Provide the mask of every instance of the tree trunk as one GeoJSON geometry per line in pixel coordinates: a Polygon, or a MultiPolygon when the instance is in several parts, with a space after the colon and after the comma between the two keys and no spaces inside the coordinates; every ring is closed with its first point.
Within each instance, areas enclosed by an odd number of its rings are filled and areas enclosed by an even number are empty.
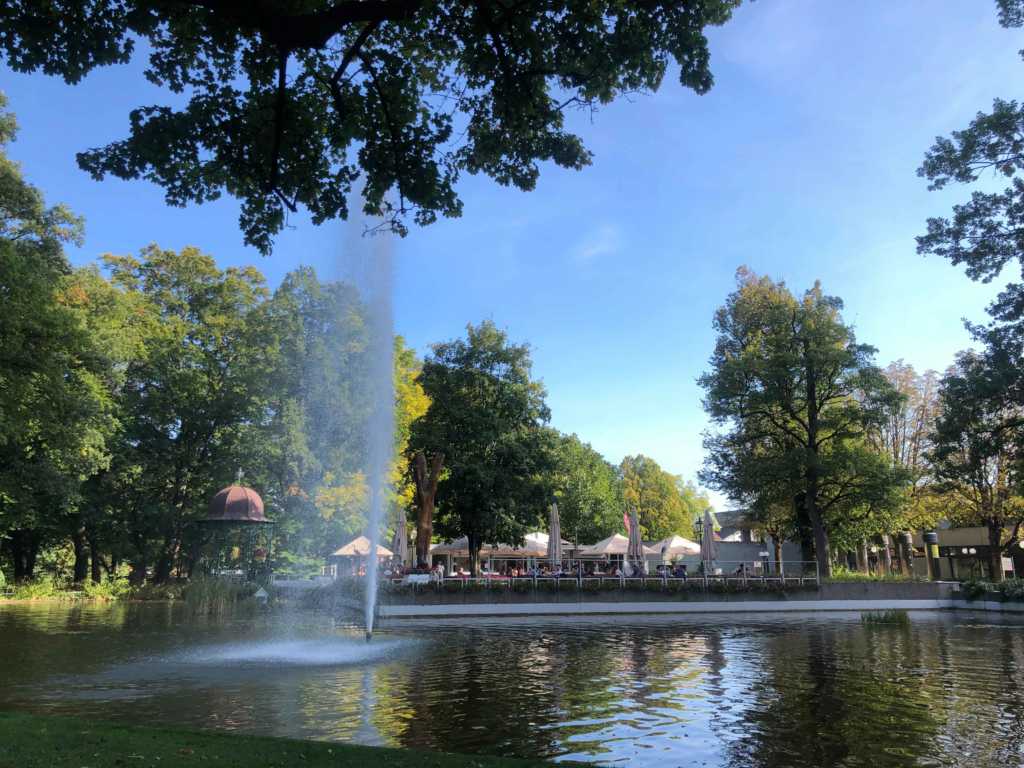
{"type": "Polygon", "coordinates": [[[990,522],[988,526],[989,554],[989,558],[990,578],[992,582],[1002,582],[1004,579],[1004,574],[1002,566],[1002,532],[1003,528],[1002,524],[996,525],[990,522]]]}
{"type": "Polygon", "coordinates": [[[862,573],[866,574],[870,572],[869,556],[867,542],[866,540],[862,539],[857,543],[856,554],[857,570],[862,573]]]}
{"type": "Polygon", "coordinates": [[[128,574],[128,583],[133,587],[141,587],[145,582],[145,559],[141,558],[131,561],[131,570],[128,574]]]}
{"type": "Polygon", "coordinates": [[[173,545],[165,545],[155,565],[152,580],[154,584],[163,584],[170,580],[174,560],[173,545]]]}
{"type": "Polygon", "coordinates": [[[806,512],[806,495],[801,493],[794,496],[793,500],[794,510],[794,516],[796,520],[797,530],[801,548],[801,559],[805,562],[810,562],[814,560],[814,551],[813,532],[811,524],[806,512]]]}
{"type": "Polygon", "coordinates": [[[819,421],[816,371],[809,352],[809,342],[804,339],[804,361],[806,369],[807,443],[806,447],[808,452],[805,476],[807,484],[805,490],[805,504],[808,518],[813,528],[818,578],[831,578],[832,571],[828,537],[820,511],[817,506],[819,486],[818,445],[818,435],[819,421]]]}
{"type": "Polygon", "coordinates": [[[883,575],[888,576],[893,573],[893,564],[891,546],[891,537],[886,533],[881,536],[881,562],[883,570],[883,575]]]}
{"type": "Polygon", "coordinates": [[[807,515],[811,522],[813,531],[818,578],[830,578],[832,574],[832,567],[829,548],[828,535],[816,505],[817,489],[817,476],[815,470],[810,470],[808,480],[808,491],[805,497],[807,515]]]}
{"type": "Polygon", "coordinates": [[[432,526],[437,488],[444,461],[444,454],[439,452],[432,456],[428,465],[424,451],[416,451],[412,465],[413,477],[415,482],[417,509],[416,540],[417,567],[429,567],[429,552],[432,536],[432,526]]]}
{"type": "Polygon", "coordinates": [[[90,575],[92,583],[99,584],[102,580],[102,569],[104,565],[99,549],[98,543],[95,537],[89,537],[88,541],[90,556],[90,575]]]}
{"type": "Polygon", "coordinates": [[[10,536],[10,548],[14,566],[13,570],[14,582],[19,583],[31,581],[34,577],[34,568],[39,545],[39,538],[32,530],[20,529],[12,532],[10,536]]]}
{"type": "Polygon", "coordinates": [[[86,543],[85,528],[80,525],[76,525],[71,536],[74,552],[73,583],[80,584],[85,581],[89,571],[88,555],[86,543]]]}
{"type": "Polygon", "coordinates": [[[28,537],[28,545],[25,554],[25,572],[26,580],[33,580],[35,577],[35,566],[39,549],[39,537],[33,532],[29,532],[28,537]]]}
{"type": "Polygon", "coordinates": [[[776,568],[776,576],[780,576],[784,575],[784,570],[782,546],[782,542],[780,536],[772,536],[772,540],[775,564],[776,568]]]}
{"type": "Polygon", "coordinates": [[[21,531],[13,531],[10,537],[10,550],[13,563],[13,577],[16,584],[26,581],[24,557],[24,538],[21,531]]]}
{"type": "Polygon", "coordinates": [[[913,568],[912,534],[907,531],[901,531],[896,538],[896,549],[899,571],[903,576],[912,576],[913,568]]]}
{"type": "Polygon", "coordinates": [[[466,536],[470,563],[470,575],[474,578],[479,577],[479,554],[481,546],[481,542],[479,542],[474,534],[470,534],[466,536]]]}

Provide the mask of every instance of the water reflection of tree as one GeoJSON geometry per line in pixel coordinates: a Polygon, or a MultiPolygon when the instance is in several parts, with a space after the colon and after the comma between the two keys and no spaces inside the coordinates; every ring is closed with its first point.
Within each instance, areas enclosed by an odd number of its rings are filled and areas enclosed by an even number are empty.
{"type": "Polygon", "coordinates": [[[558,626],[504,633],[464,631],[452,642],[439,642],[433,652],[414,661],[400,705],[381,699],[380,706],[406,706],[411,714],[404,722],[399,741],[407,747],[528,755],[599,754],[610,730],[629,729],[631,712],[647,716],[653,711],[682,710],[686,706],[680,688],[698,689],[699,672],[694,661],[703,651],[703,642],[679,633],[670,638],[655,628],[588,631],[586,627],[558,626]]]}
{"type": "Polygon", "coordinates": [[[956,756],[959,764],[974,766],[1024,766],[1024,691],[1021,684],[1024,667],[1024,635],[1019,624],[995,625],[988,618],[977,617],[952,627],[946,632],[947,666],[946,674],[947,690],[944,699],[945,722],[941,739],[947,753],[956,756]]]}
{"type": "Polygon", "coordinates": [[[931,751],[937,723],[920,688],[893,669],[914,639],[911,633],[898,631],[875,634],[860,627],[840,624],[812,626],[777,636],[764,645],[762,684],[756,687],[744,724],[746,736],[728,745],[729,764],[740,766],[841,766],[845,765],[906,766],[931,751]]]}

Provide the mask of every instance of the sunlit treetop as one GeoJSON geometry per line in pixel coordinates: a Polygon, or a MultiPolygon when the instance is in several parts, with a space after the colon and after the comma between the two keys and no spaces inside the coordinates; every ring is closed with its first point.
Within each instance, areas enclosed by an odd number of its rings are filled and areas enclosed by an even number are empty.
{"type": "Polygon", "coordinates": [[[564,127],[567,109],[591,110],[623,93],[655,90],[674,62],[681,85],[702,94],[712,86],[705,27],[724,23],[741,0],[173,0],[53,0],[45,3],[13,0],[0,15],[0,45],[9,67],[22,72],[42,71],[75,83],[97,66],[127,63],[137,51],[148,54],[147,79],[185,97],[184,107],[141,106],[131,112],[128,138],[79,153],[78,164],[95,177],[145,178],[162,186],[172,206],[215,199],[226,192],[242,201],[240,221],[246,241],[266,254],[289,213],[306,207],[316,223],[348,216],[347,195],[355,188],[365,200],[365,213],[404,235],[409,220],[421,225],[462,213],[456,185],[460,172],[481,173],[524,190],[534,188],[542,161],[577,170],[592,160],[580,138],[564,127]]]}

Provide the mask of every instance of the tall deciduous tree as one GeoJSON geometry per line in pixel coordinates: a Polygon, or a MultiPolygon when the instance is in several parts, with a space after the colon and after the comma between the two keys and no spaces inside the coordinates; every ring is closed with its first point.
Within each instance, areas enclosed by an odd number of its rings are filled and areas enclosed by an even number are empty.
{"type": "Polygon", "coordinates": [[[413,422],[425,414],[429,406],[429,400],[418,379],[422,364],[412,348],[406,346],[405,339],[396,335],[394,343],[394,376],[393,383],[395,395],[395,456],[390,477],[394,495],[392,515],[396,520],[398,515],[406,515],[415,508],[416,485],[415,479],[409,471],[409,465],[406,453],[413,422]]]}
{"type": "Polygon", "coordinates": [[[304,575],[319,568],[324,557],[365,527],[367,500],[363,458],[366,427],[371,401],[366,362],[368,336],[361,299],[354,287],[346,283],[321,281],[311,267],[300,267],[287,274],[266,307],[270,337],[276,338],[279,349],[267,383],[268,424],[257,424],[245,444],[249,454],[238,459],[268,496],[265,500],[275,513],[279,570],[304,575]]]}
{"type": "Polygon", "coordinates": [[[440,505],[437,524],[445,535],[468,537],[472,571],[476,572],[480,547],[485,543],[520,541],[531,526],[539,524],[550,499],[550,484],[545,478],[553,464],[550,432],[543,427],[550,417],[542,384],[532,379],[529,346],[510,343],[506,334],[489,321],[467,328],[467,337],[435,345],[424,362],[419,381],[431,402],[425,414],[412,424],[409,453],[417,459],[424,454],[443,455],[444,474],[440,476],[437,492],[440,505]]]}
{"type": "Polygon", "coordinates": [[[460,172],[480,173],[525,190],[535,186],[541,161],[575,169],[590,163],[590,153],[564,123],[567,108],[593,110],[624,93],[657,89],[669,68],[677,68],[680,84],[702,94],[712,86],[705,27],[725,23],[740,0],[553,0],[518,2],[503,0],[323,0],[238,2],[234,0],[110,0],[88,3],[16,3],[0,16],[0,52],[16,72],[43,71],[75,84],[96,67],[129,62],[142,42],[148,52],[147,80],[189,97],[184,107],[146,106],[132,111],[129,138],[79,154],[79,165],[96,177],[145,178],[164,187],[170,205],[207,201],[228,192],[242,201],[241,224],[246,241],[267,252],[289,213],[305,206],[316,223],[347,215],[346,196],[360,178],[365,210],[403,231],[408,216],[420,224],[462,213],[455,187],[460,172]]]}
{"type": "Polygon", "coordinates": [[[211,258],[192,247],[176,252],[147,247],[139,259],[127,256],[105,257],[113,283],[140,300],[146,311],[136,318],[146,353],[129,363],[120,400],[124,422],[114,452],[111,493],[119,500],[133,538],[131,543],[135,582],[143,580],[148,563],[155,562],[153,579],[165,581],[181,555],[189,521],[204,514],[208,500],[218,487],[234,476],[237,459],[250,435],[249,427],[265,423],[267,388],[277,363],[278,340],[269,322],[262,276],[252,268],[219,270],[211,258]]]}
{"type": "Polygon", "coordinates": [[[1024,518],[1024,500],[1021,493],[1021,458],[1019,433],[1024,423],[1024,411],[1006,398],[1006,379],[1016,375],[1014,367],[1005,355],[989,350],[987,354],[968,352],[959,354],[956,365],[942,378],[939,396],[940,410],[931,439],[933,444],[930,454],[934,472],[942,488],[957,500],[949,509],[954,522],[963,525],[983,525],[988,531],[991,578],[1003,580],[1001,559],[1006,550],[1018,543],[1024,518]]]}
{"type": "MultiPolygon", "coordinates": [[[[1024,271],[1024,105],[1015,100],[995,99],[991,111],[979,113],[965,129],[953,132],[951,137],[938,137],[926,154],[917,174],[930,182],[929,189],[942,190],[951,183],[973,184],[987,173],[1006,179],[1007,185],[1000,191],[974,190],[969,200],[954,206],[950,216],[928,218],[926,234],[917,238],[918,253],[940,255],[965,268],[970,278],[987,282],[999,277],[1004,267],[1016,264],[1017,270],[1024,271]]],[[[1017,345],[1024,344],[1024,282],[1010,282],[989,309],[989,313],[1004,332],[1012,335],[1017,345]]],[[[1024,26],[1024,2],[1020,0],[997,0],[1000,22],[1004,27],[1017,28],[1024,26]]]]}
{"type": "Polygon", "coordinates": [[[39,190],[24,180],[19,166],[7,157],[5,147],[16,136],[15,117],[4,110],[5,101],[0,94],[0,541],[14,562],[13,575],[19,581],[32,578],[37,554],[46,537],[63,536],[73,525],[82,480],[108,463],[107,441],[111,425],[111,398],[104,378],[109,371],[108,358],[90,336],[79,315],[62,303],[59,297],[70,269],[63,254],[63,244],[81,237],[81,221],[61,206],[47,207],[39,190]]]}
{"type": "MultiPolygon", "coordinates": [[[[875,449],[888,456],[894,466],[905,474],[907,482],[903,495],[898,523],[900,531],[933,528],[943,515],[944,505],[948,500],[937,488],[928,457],[931,446],[931,435],[938,412],[938,373],[930,370],[920,374],[910,365],[900,360],[888,365],[883,372],[899,397],[893,399],[876,431],[869,434],[869,442],[875,449]]],[[[895,542],[903,572],[909,572],[912,554],[902,535],[895,542]]],[[[892,542],[888,535],[896,530],[883,534],[887,548],[892,542]]]]}
{"type": "Polygon", "coordinates": [[[591,542],[606,538],[622,528],[622,489],[616,468],[594,449],[574,434],[568,435],[554,434],[553,438],[554,448],[554,466],[551,479],[554,497],[558,505],[562,532],[564,537],[574,537],[580,541],[591,542]]]}
{"type": "Polygon", "coordinates": [[[718,337],[709,372],[699,379],[706,393],[704,405],[715,424],[728,427],[728,431],[707,437],[709,456],[702,478],[726,492],[741,491],[749,502],[760,484],[777,494],[779,487],[788,488],[800,500],[812,528],[819,575],[831,574],[829,530],[846,533],[845,524],[891,502],[891,491],[900,479],[863,444],[866,435],[882,417],[882,408],[895,394],[872,361],[874,349],[856,342],[852,329],[841,321],[842,300],[825,295],[817,284],[797,300],[784,285],[742,269],[738,273],[738,287],[716,314],[714,324],[718,337]]]}
{"type": "Polygon", "coordinates": [[[645,538],[657,540],[674,535],[691,536],[695,520],[704,510],[697,498],[696,492],[685,497],[681,490],[686,488],[681,479],[664,470],[651,458],[641,455],[624,457],[619,468],[623,488],[622,493],[625,504],[636,509],[642,534],[645,538]]]}

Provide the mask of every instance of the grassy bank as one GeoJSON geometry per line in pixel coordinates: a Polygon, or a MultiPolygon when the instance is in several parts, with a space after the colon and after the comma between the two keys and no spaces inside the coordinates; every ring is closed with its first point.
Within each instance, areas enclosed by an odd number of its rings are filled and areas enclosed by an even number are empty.
{"type": "Polygon", "coordinates": [[[158,585],[150,584],[131,586],[126,578],[121,578],[94,583],[89,580],[76,584],[44,578],[0,590],[0,602],[39,602],[44,601],[65,602],[168,601],[183,600],[200,613],[217,613],[251,600],[260,585],[223,578],[198,577],[186,582],[178,582],[158,585]]]}
{"type": "Polygon", "coordinates": [[[130,586],[126,578],[106,579],[97,584],[87,580],[78,585],[48,577],[43,577],[32,581],[15,585],[8,584],[4,589],[0,589],[0,602],[9,601],[60,601],[71,602],[84,601],[107,602],[122,600],[148,601],[157,600],[161,601],[181,599],[184,586],[178,584],[130,586]]]}
{"type": "Polygon", "coordinates": [[[306,768],[373,768],[380,766],[391,768],[521,768],[550,765],[546,762],[447,754],[229,734],[127,726],[65,718],[36,716],[17,713],[0,713],[0,768],[159,768],[197,766],[205,768],[289,768],[296,765],[306,768]]]}

